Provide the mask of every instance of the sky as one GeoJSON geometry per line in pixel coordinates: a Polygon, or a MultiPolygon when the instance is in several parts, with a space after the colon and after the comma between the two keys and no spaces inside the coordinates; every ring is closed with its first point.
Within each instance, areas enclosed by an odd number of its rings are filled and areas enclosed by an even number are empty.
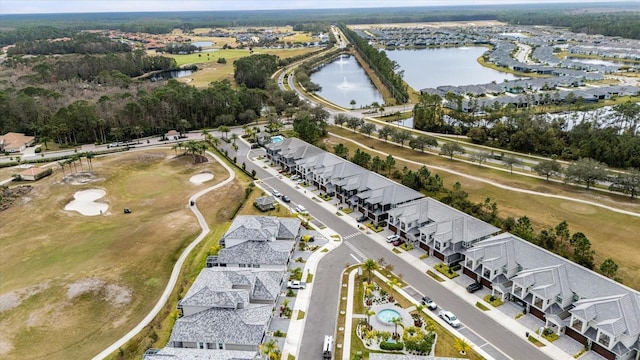
{"type": "MultiPolygon", "coordinates": [[[[580,3],[609,2],[602,0],[276,0],[157,0],[4,0],[0,0],[0,14],[62,13],[111,12],[156,11],[205,11],[238,10],[296,9],[331,8],[386,7],[426,6],[457,5],[520,4],[531,3],[580,3]]],[[[627,2],[640,2],[640,0],[615,0],[627,2]]]]}

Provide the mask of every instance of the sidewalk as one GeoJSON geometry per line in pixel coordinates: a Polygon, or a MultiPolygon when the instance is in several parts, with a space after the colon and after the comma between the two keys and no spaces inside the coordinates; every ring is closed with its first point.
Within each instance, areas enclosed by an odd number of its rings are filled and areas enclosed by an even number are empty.
{"type": "MultiPolygon", "coordinates": [[[[518,322],[514,319],[486,303],[478,296],[468,293],[465,288],[454,281],[443,277],[444,281],[439,283],[474,307],[478,300],[490,309],[484,313],[500,324],[506,329],[519,336],[524,337],[527,332],[533,334],[531,330],[518,322]]],[[[289,353],[297,355],[297,346],[300,342],[306,319],[292,320],[285,342],[284,356],[289,353]]],[[[542,337],[538,340],[546,346],[536,348],[553,359],[562,359],[573,360],[573,354],[568,354],[542,337]]],[[[426,275],[426,271],[430,270],[437,273],[435,269],[414,255],[402,249],[400,254],[394,254],[426,275]]],[[[294,310],[302,310],[306,312],[313,284],[308,284],[307,289],[299,293],[294,306],[294,310]]],[[[325,253],[319,249],[310,257],[305,266],[303,278],[310,272],[314,273],[319,261],[325,253]]],[[[318,191],[312,186],[302,189],[286,177],[282,176],[282,180],[288,183],[310,199],[317,198],[318,191]]],[[[385,241],[385,236],[380,233],[366,231],[366,235],[381,245],[391,250],[393,246],[385,241]]],[[[266,158],[262,160],[249,159],[275,176],[280,176],[276,168],[270,166],[266,158]]],[[[346,325],[345,330],[345,341],[343,348],[344,359],[348,359],[350,344],[350,325],[346,325]]],[[[354,232],[359,231],[359,224],[353,216],[345,215],[340,218],[354,226],[354,232]]],[[[319,205],[334,213],[338,210],[335,203],[320,200],[319,205]]],[[[485,359],[494,359],[475,344],[469,341],[475,351],[481,354],[485,359]]],[[[320,231],[329,239],[336,233],[327,228],[320,231]]],[[[347,315],[351,314],[353,302],[352,296],[348,296],[347,315]]],[[[326,246],[330,251],[343,242],[330,241],[326,246]]],[[[433,314],[426,312],[435,321],[442,323],[441,319],[433,314]]],[[[413,299],[402,289],[395,288],[408,299],[413,299]]],[[[457,337],[466,338],[454,329],[450,329],[457,337]]],[[[350,274],[350,284],[349,289],[351,293],[353,286],[351,276],[355,277],[355,274],[350,274]]],[[[295,311],[291,319],[298,318],[295,311]]],[[[533,343],[529,345],[536,347],[533,343]]]]}

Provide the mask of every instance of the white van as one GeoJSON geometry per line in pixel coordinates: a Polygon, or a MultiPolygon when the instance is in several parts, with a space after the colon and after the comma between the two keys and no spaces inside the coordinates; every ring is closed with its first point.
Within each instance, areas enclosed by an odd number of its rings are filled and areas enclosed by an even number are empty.
{"type": "Polygon", "coordinates": [[[296,208],[295,208],[297,212],[304,215],[308,213],[305,207],[301,205],[297,205],[296,208]]]}
{"type": "Polygon", "coordinates": [[[333,337],[329,335],[325,335],[324,339],[323,348],[323,359],[332,359],[333,342],[333,337]]]}

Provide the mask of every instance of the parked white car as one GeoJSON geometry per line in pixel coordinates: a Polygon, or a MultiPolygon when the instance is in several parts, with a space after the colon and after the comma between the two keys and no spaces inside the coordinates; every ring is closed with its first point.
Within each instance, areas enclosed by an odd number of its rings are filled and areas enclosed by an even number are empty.
{"type": "Polygon", "coordinates": [[[289,281],[287,284],[287,288],[292,289],[304,289],[306,288],[306,284],[305,282],[293,280],[294,281],[289,281]]]}
{"type": "Polygon", "coordinates": [[[295,209],[298,213],[305,215],[309,213],[308,212],[305,207],[301,205],[297,205],[295,209]]]}
{"type": "Polygon", "coordinates": [[[443,310],[439,312],[439,317],[441,318],[451,326],[455,328],[459,327],[461,324],[459,320],[457,318],[452,312],[443,310]]]}
{"type": "Polygon", "coordinates": [[[387,236],[386,240],[387,242],[388,243],[392,243],[400,239],[399,235],[395,234],[393,235],[387,236]]]}

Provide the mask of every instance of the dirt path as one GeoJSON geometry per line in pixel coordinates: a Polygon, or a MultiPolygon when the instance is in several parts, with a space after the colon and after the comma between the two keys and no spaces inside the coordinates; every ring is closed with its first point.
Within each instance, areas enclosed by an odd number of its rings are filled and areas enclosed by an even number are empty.
{"type": "MultiPolygon", "coordinates": [[[[429,165],[429,169],[434,169],[450,173],[455,175],[491,185],[502,189],[537,196],[566,200],[590,205],[595,206],[619,213],[636,217],[640,217],[640,213],[638,213],[609,206],[590,201],[567,196],[543,193],[535,191],[518,188],[502,184],[494,181],[479,177],[465,174],[457,171],[437,166],[429,165]]],[[[330,135],[343,140],[348,141],[358,146],[385,156],[390,155],[382,151],[370,148],[366,145],[346,137],[341,136],[331,132],[330,135]]],[[[394,158],[414,164],[419,165],[424,165],[423,163],[399,157],[394,156],[394,158]]]]}

